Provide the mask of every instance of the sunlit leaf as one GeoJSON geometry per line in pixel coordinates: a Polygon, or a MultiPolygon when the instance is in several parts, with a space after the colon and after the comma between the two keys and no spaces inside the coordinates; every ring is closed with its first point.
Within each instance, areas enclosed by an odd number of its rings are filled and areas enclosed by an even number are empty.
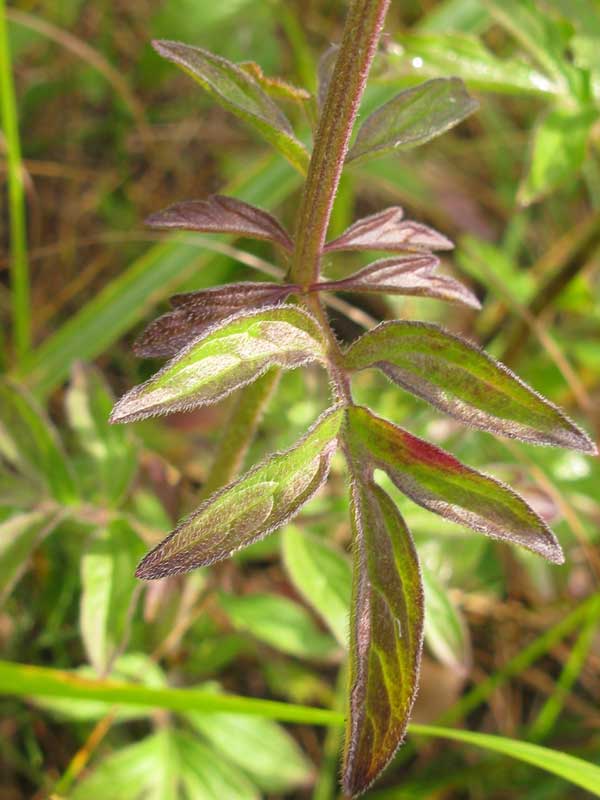
{"type": "Polygon", "coordinates": [[[454,245],[449,239],[426,225],[410,220],[405,220],[402,207],[394,206],[361,219],[354,223],[338,237],[325,245],[325,252],[372,249],[386,251],[437,250],[451,250],[454,245]]]}
{"type": "Polygon", "coordinates": [[[595,453],[595,447],[589,438],[555,406],[532,390],[504,366],[467,341],[429,323],[396,321],[382,324],[359,339],[347,350],[346,363],[351,370],[377,366],[393,381],[466,424],[499,434],[539,444],[549,444],[595,453]]]}
{"type": "Polygon", "coordinates": [[[167,313],[150,323],[134,344],[134,351],[138,356],[149,357],[173,356],[193,339],[197,337],[213,325],[244,309],[249,310],[282,302],[294,290],[295,286],[284,284],[247,282],[212,288],[200,291],[176,295],[171,298],[171,303],[175,310],[167,313]]]}
{"type": "Polygon", "coordinates": [[[291,239],[278,221],[270,214],[254,206],[233,197],[221,195],[212,195],[203,200],[190,200],[176,203],[163,210],[153,214],[145,220],[146,224],[153,228],[164,229],[187,230],[212,233],[227,233],[239,236],[271,241],[290,251],[293,246],[291,239]]]}
{"type": "Polygon", "coordinates": [[[98,673],[104,673],[121,645],[126,634],[133,593],[136,585],[134,571],[144,546],[127,523],[117,519],[105,530],[98,533],[87,547],[81,559],[81,577],[82,589],[80,609],[80,630],[88,658],[98,673]]]}
{"type": "Polygon", "coordinates": [[[228,60],[200,48],[181,43],[161,40],[153,42],[154,48],[160,55],[176,64],[199,83],[219,104],[253,126],[260,134],[283,154],[300,172],[305,173],[309,157],[305,148],[295,137],[288,121],[283,113],[247,72],[228,60]]]}
{"type": "Polygon", "coordinates": [[[285,567],[296,589],[323,619],[341,646],[348,647],[348,625],[351,591],[351,570],[349,561],[345,554],[333,548],[331,544],[294,526],[288,526],[282,534],[282,553],[285,567]]]}
{"type": "Polygon", "coordinates": [[[11,383],[0,382],[0,460],[8,463],[13,470],[29,478],[40,486],[42,496],[46,490],[50,495],[63,504],[71,504],[77,499],[78,493],[71,467],[63,450],[62,444],[55,429],[42,410],[23,388],[11,383]]]}
{"type": "Polygon", "coordinates": [[[73,367],[69,386],[65,398],[65,406],[69,422],[76,435],[80,449],[86,455],[78,463],[81,483],[92,496],[99,496],[115,503],[121,499],[129,487],[137,468],[137,449],[133,443],[130,431],[110,425],[108,418],[114,402],[113,396],[100,371],[91,366],[76,362],[73,367]]]}
{"type": "Polygon", "coordinates": [[[556,563],[563,563],[564,559],[560,546],[548,527],[526,502],[509,488],[495,479],[469,468],[445,451],[374,415],[365,408],[356,406],[348,410],[351,435],[357,448],[362,448],[366,457],[372,459],[378,467],[387,473],[397,488],[418,504],[448,519],[465,525],[494,538],[520,545],[556,563]]]}
{"type": "Polygon", "coordinates": [[[306,609],[287,597],[273,594],[255,593],[239,597],[223,593],[220,597],[220,604],[230,619],[236,629],[248,632],[261,641],[280,651],[297,657],[321,660],[329,660],[341,651],[331,636],[320,631],[306,609]]]}
{"type": "Polygon", "coordinates": [[[32,553],[45,537],[53,531],[58,521],[58,514],[39,511],[34,511],[29,513],[17,513],[0,523],[0,601],[4,600],[10,592],[28,563],[32,553]]]}
{"type": "Polygon", "coordinates": [[[252,313],[242,312],[207,330],[199,338],[195,339],[148,381],[127,393],[115,406],[111,415],[111,422],[126,422],[172,412],[188,410],[200,405],[213,403],[225,397],[233,391],[255,380],[271,367],[291,369],[323,358],[321,335],[316,322],[305,312],[293,306],[280,306],[252,313]]]}
{"type": "Polygon", "coordinates": [[[173,731],[171,734],[177,757],[177,777],[179,785],[176,795],[177,800],[260,800],[260,793],[248,778],[233,764],[221,758],[209,747],[196,736],[183,731],[173,731]]]}
{"type": "Polygon", "coordinates": [[[185,717],[199,733],[209,741],[212,747],[225,758],[248,774],[254,783],[267,793],[282,793],[305,785],[310,782],[313,770],[311,763],[302,752],[294,740],[281,725],[269,719],[222,713],[211,713],[189,712],[185,717]]]}
{"type": "Polygon", "coordinates": [[[251,544],[282,525],[299,511],[326,479],[331,457],[335,449],[342,413],[341,409],[335,408],[328,411],[293,448],[281,454],[275,455],[253,468],[240,479],[221,490],[206,501],[167,538],[144,558],[137,570],[138,577],[152,579],[187,571],[228,557],[238,550],[251,544]]]}
{"type": "Polygon", "coordinates": [[[314,285],[313,289],[332,291],[357,292],[371,292],[424,297],[459,303],[478,310],[481,306],[476,296],[466,287],[449,276],[437,274],[436,270],[440,261],[432,254],[398,256],[398,257],[376,261],[344,279],[333,281],[325,281],[314,285]]]}
{"type": "Polygon", "coordinates": [[[355,141],[347,157],[347,161],[356,163],[372,158],[421,145],[442,134],[459,123],[477,108],[478,104],[467,92],[461,80],[457,78],[438,78],[402,92],[370,115],[360,127],[355,141]]]}
{"type": "Polygon", "coordinates": [[[569,109],[555,108],[544,117],[536,128],[533,137],[531,158],[527,174],[519,188],[518,199],[522,204],[527,205],[537,200],[557,188],[565,182],[576,177],[585,159],[588,141],[593,125],[599,117],[598,111],[592,108],[580,109],[569,109]]]}
{"type": "Polygon", "coordinates": [[[350,629],[350,704],[344,753],[343,782],[345,791],[352,796],[365,791],[390,761],[403,739],[416,692],[423,633],[423,595],[416,552],[409,533],[392,500],[364,474],[363,453],[353,450],[353,458],[363,465],[361,477],[355,476],[351,504],[354,562],[353,593],[350,629]]]}
{"type": "Polygon", "coordinates": [[[469,667],[471,658],[471,648],[466,626],[459,611],[451,600],[446,589],[436,575],[424,565],[422,565],[422,574],[425,599],[425,641],[430,651],[441,663],[450,668],[464,674],[469,667]]]}

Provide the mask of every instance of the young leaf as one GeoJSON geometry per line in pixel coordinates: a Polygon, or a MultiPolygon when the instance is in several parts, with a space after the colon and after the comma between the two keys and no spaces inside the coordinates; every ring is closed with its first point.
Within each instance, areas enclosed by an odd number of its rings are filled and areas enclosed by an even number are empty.
{"type": "Polygon", "coordinates": [[[63,450],[62,444],[55,429],[42,410],[34,400],[25,390],[12,383],[2,382],[0,386],[0,459],[8,462],[15,471],[28,477],[46,489],[53,498],[66,506],[78,500],[78,493],[70,464],[63,450]]]}
{"type": "Polygon", "coordinates": [[[291,525],[284,530],[282,537],[282,554],[285,567],[296,589],[323,619],[342,647],[347,647],[348,639],[348,625],[351,591],[351,569],[347,557],[320,538],[309,534],[291,525]]]}
{"type": "Polygon", "coordinates": [[[227,558],[238,550],[251,544],[282,525],[296,514],[326,480],[342,417],[342,411],[337,407],[326,412],[300,441],[291,449],[266,460],[204,502],[196,511],[179,525],[176,530],[144,558],[137,570],[137,576],[144,579],[153,579],[183,572],[227,558]]]}
{"type": "Polygon", "coordinates": [[[280,303],[297,287],[285,284],[245,282],[194,292],[176,295],[171,298],[171,304],[176,310],[167,313],[150,323],[134,344],[133,348],[136,355],[144,357],[158,357],[173,356],[187,344],[215,324],[244,309],[250,310],[280,303]]]}
{"type": "Polygon", "coordinates": [[[304,175],[306,172],[309,156],[304,146],[295,137],[289,122],[281,110],[263,91],[258,84],[247,72],[228,60],[200,48],[181,43],[162,40],[153,42],[154,49],[162,56],[176,64],[202,86],[212,98],[225,108],[252,126],[268,141],[287,158],[290,163],[304,175]]]}
{"type": "Polygon", "coordinates": [[[350,435],[356,448],[360,447],[368,458],[372,459],[378,468],[386,471],[397,488],[419,505],[450,520],[463,524],[494,538],[518,544],[560,565],[564,560],[560,545],[546,524],[523,499],[502,483],[464,465],[447,452],[418,438],[361,407],[351,407],[348,412],[350,435]]]}
{"type": "Polygon", "coordinates": [[[464,423],[494,433],[535,443],[566,447],[594,454],[597,450],[590,438],[557,408],[526,385],[506,367],[472,344],[430,323],[395,321],[382,324],[364,335],[349,348],[346,354],[346,364],[351,369],[363,369],[376,366],[396,383],[464,423]]]}
{"type": "Polygon", "coordinates": [[[531,160],[527,174],[519,188],[518,201],[524,205],[529,205],[558,187],[565,182],[576,177],[585,159],[588,141],[592,127],[598,118],[598,110],[591,108],[583,109],[569,109],[555,108],[544,117],[535,130],[533,138],[531,160]]]}
{"type": "Polygon", "coordinates": [[[221,400],[233,391],[255,380],[273,366],[290,369],[324,358],[320,331],[314,319],[305,312],[294,306],[280,306],[252,313],[241,312],[210,328],[186,347],[149,380],[127,393],[115,406],[110,418],[111,422],[124,422],[142,419],[152,416],[186,410],[221,400]]]}
{"type": "Polygon", "coordinates": [[[136,584],[133,573],[143,545],[127,523],[117,520],[106,529],[97,535],[82,557],[81,566],[81,576],[82,588],[80,614],[80,630],[89,661],[98,673],[103,674],[109,665],[125,635],[132,595],[136,584]]]}
{"type": "Polygon", "coordinates": [[[163,210],[153,214],[146,219],[146,225],[153,228],[164,229],[187,230],[212,233],[226,233],[238,236],[271,241],[289,251],[294,247],[290,237],[278,221],[270,214],[254,206],[233,197],[221,195],[212,195],[204,200],[191,200],[176,203],[163,210]]]}
{"type": "Polygon", "coordinates": [[[370,115],[361,126],[355,141],[347,157],[347,162],[359,163],[368,159],[385,155],[401,149],[407,149],[421,145],[442,134],[459,123],[476,110],[478,104],[467,92],[462,81],[457,78],[438,78],[402,92],[370,115]]]}
{"type": "Polygon", "coordinates": [[[266,793],[284,793],[309,784],[314,769],[291,735],[275,721],[257,716],[252,717],[225,713],[212,713],[188,712],[185,717],[195,729],[210,742],[211,746],[228,761],[240,768],[266,793]]]}
{"type": "Polygon", "coordinates": [[[394,206],[361,219],[354,223],[337,238],[327,243],[324,248],[325,252],[374,249],[387,251],[436,250],[451,250],[454,246],[452,242],[444,236],[426,225],[403,219],[404,213],[402,207],[394,206]]]}
{"type": "MultiPolygon", "coordinates": [[[[403,739],[416,692],[423,636],[423,595],[417,557],[412,540],[403,520],[389,496],[366,477],[355,479],[352,491],[351,509],[353,529],[354,566],[353,595],[350,629],[350,704],[344,753],[343,784],[345,791],[352,796],[364,792],[390,761],[403,739]]],[[[352,456],[361,460],[361,454],[356,452],[352,456]]]]}
{"type": "Polygon", "coordinates": [[[272,594],[256,593],[239,597],[222,592],[220,599],[220,604],[237,630],[247,631],[259,640],[282,652],[301,658],[328,660],[340,653],[340,649],[331,636],[320,631],[305,608],[287,597],[272,594]]]}
{"type": "Polygon", "coordinates": [[[419,255],[401,256],[377,261],[342,280],[320,282],[310,287],[314,290],[357,292],[373,292],[426,297],[462,304],[478,310],[481,306],[477,298],[468,288],[448,276],[435,274],[439,261],[435,256],[428,254],[419,255]]]}

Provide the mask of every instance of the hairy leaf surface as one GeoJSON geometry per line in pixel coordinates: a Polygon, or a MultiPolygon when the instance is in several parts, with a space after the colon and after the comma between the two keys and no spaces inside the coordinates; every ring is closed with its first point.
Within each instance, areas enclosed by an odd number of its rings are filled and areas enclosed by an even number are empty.
{"type": "Polygon", "coordinates": [[[279,222],[270,214],[252,205],[232,197],[221,195],[212,195],[203,200],[190,200],[176,203],[163,210],[149,216],[145,223],[152,228],[186,230],[214,233],[227,233],[245,237],[272,241],[287,250],[291,250],[293,246],[291,239],[279,222]]]}
{"type": "Polygon", "coordinates": [[[400,256],[376,261],[344,279],[318,283],[313,288],[324,290],[355,292],[372,292],[425,297],[458,303],[477,309],[481,307],[477,297],[466,287],[449,276],[435,274],[440,260],[430,254],[400,256]]]}
{"type": "Polygon", "coordinates": [[[451,250],[454,246],[450,240],[430,227],[411,220],[403,220],[404,214],[402,207],[393,206],[357,221],[347,228],[340,236],[326,244],[324,248],[325,252],[371,249],[389,251],[426,250],[451,250]]]}
{"type": "Polygon", "coordinates": [[[156,415],[191,409],[200,405],[214,403],[239,388],[255,380],[273,365],[288,370],[324,357],[320,332],[316,323],[308,314],[293,306],[279,306],[251,313],[242,312],[209,329],[186,347],[149,380],[125,394],[114,407],[110,422],[123,422],[141,419],[156,415]]]}
{"type": "Polygon", "coordinates": [[[143,559],[136,573],[139,578],[152,579],[183,572],[227,558],[238,550],[251,544],[282,525],[296,514],[326,480],[342,417],[342,411],[336,407],[326,413],[294,447],[283,453],[274,455],[251,470],[240,479],[221,490],[206,501],[169,536],[143,559]]]}
{"type": "Polygon", "coordinates": [[[556,445],[594,453],[596,448],[589,438],[555,406],[543,398],[519,379],[506,367],[472,344],[432,324],[402,321],[394,321],[380,325],[356,341],[347,351],[346,362],[350,369],[360,369],[377,366],[393,381],[464,423],[498,434],[540,444],[556,445]]]}
{"type": "MultiPolygon", "coordinates": [[[[365,791],[389,762],[403,739],[416,692],[423,636],[423,593],[417,557],[409,531],[390,497],[364,475],[353,484],[351,508],[353,531],[354,569],[350,643],[350,704],[344,756],[343,781],[345,791],[352,796],[365,791]]],[[[355,455],[360,459],[360,450],[355,455]]]]}
{"type": "Polygon", "coordinates": [[[347,161],[357,163],[372,158],[421,145],[442,134],[459,123],[478,107],[478,103],[468,94],[462,81],[457,78],[437,78],[402,92],[370,115],[360,127],[356,140],[347,157],[347,161]]]}
{"type": "Polygon", "coordinates": [[[246,71],[228,60],[200,48],[176,42],[162,40],[153,42],[154,48],[160,55],[176,64],[196,81],[222,106],[253,126],[263,137],[273,145],[289,160],[291,164],[304,174],[307,168],[309,157],[305,147],[295,137],[289,122],[283,113],[246,71]]]}
{"type": "Polygon", "coordinates": [[[418,504],[442,516],[486,534],[491,537],[519,544],[555,563],[563,563],[564,559],[560,546],[548,527],[526,502],[508,487],[496,480],[464,465],[447,452],[374,415],[364,407],[351,407],[348,412],[351,435],[355,448],[362,448],[366,457],[371,458],[378,467],[386,471],[396,487],[418,504]]]}
{"type": "Polygon", "coordinates": [[[173,356],[187,344],[215,324],[244,309],[260,308],[267,305],[274,305],[283,301],[297,287],[290,285],[262,282],[246,282],[194,292],[175,295],[171,298],[171,304],[175,309],[152,321],[135,342],[133,348],[136,355],[144,357],[158,357],[173,356]]]}

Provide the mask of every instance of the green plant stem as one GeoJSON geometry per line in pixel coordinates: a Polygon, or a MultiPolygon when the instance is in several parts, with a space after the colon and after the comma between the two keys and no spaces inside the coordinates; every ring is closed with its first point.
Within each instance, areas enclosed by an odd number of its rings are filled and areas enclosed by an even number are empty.
{"type": "Polygon", "coordinates": [[[18,126],[17,106],[14,88],[11,59],[4,0],[0,0],[0,103],[2,124],[7,150],[8,192],[11,267],[11,295],[13,330],[15,352],[19,362],[28,352],[31,345],[31,319],[29,273],[27,249],[26,210],[24,188],[24,175],[18,126]]]}
{"type": "Polygon", "coordinates": [[[317,130],[296,226],[295,246],[290,269],[290,279],[306,289],[319,275],[321,257],[330,217],[353,127],[390,0],[354,0],[348,14],[340,48],[317,130]]]}
{"type": "Polygon", "coordinates": [[[279,369],[273,368],[252,384],[240,390],[222,435],[218,443],[218,448],[207,479],[200,494],[200,500],[205,498],[235,478],[242,466],[244,458],[253,438],[264,411],[277,385],[281,373],[279,369]]]}

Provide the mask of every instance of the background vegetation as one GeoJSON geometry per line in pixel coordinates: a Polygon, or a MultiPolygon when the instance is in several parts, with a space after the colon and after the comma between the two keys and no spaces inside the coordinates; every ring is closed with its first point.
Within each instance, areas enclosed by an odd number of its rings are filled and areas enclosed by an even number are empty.
{"type": "MultiPolygon", "coordinates": [[[[337,1],[173,0],[124,3],[67,1],[11,3],[0,36],[2,178],[6,180],[0,298],[6,380],[0,387],[0,600],[0,688],[2,700],[0,797],[171,798],[337,797],[339,718],[349,586],[347,500],[341,463],[335,463],[327,488],[306,509],[296,523],[231,561],[186,577],[139,585],[132,576],[139,557],[197,502],[233,402],[129,429],[106,425],[112,398],[154,373],[158,362],[136,360],[129,347],[147,320],[166,308],[169,294],[271,273],[273,255],[267,245],[189,234],[166,237],[143,229],[143,217],[177,200],[224,191],[272,211],[290,228],[298,202],[298,175],[149,48],[151,37],[172,38],[203,46],[235,61],[256,60],[266,72],[314,90],[317,58],[339,35],[347,4],[337,1]],[[98,682],[76,683],[72,671],[98,682]]],[[[460,128],[415,151],[357,168],[344,179],[334,212],[332,235],[358,217],[393,203],[456,240],[458,246],[445,265],[474,289],[484,305],[480,313],[413,298],[371,301],[332,311],[339,336],[349,341],[373,321],[395,316],[436,321],[484,345],[598,437],[600,380],[600,171],[598,160],[600,10],[594,0],[406,2],[392,4],[384,51],[376,64],[364,110],[428,76],[459,74],[482,105],[460,128]]],[[[414,720],[505,737],[486,741],[515,754],[521,739],[553,748],[540,763],[599,795],[596,764],[600,764],[600,637],[599,461],[564,451],[530,447],[463,429],[369,371],[356,382],[357,394],[379,412],[516,487],[552,524],[565,550],[566,566],[556,567],[441,520],[397,497],[426,566],[427,652],[414,720]],[[561,754],[578,755],[590,766],[573,768],[561,754]]],[[[467,745],[412,735],[371,798],[561,798],[587,795],[555,774],[467,745]]],[[[327,404],[327,389],[317,371],[285,374],[246,461],[291,445],[327,404]]],[[[351,253],[332,261],[331,274],[345,275],[361,263],[351,253]]],[[[309,122],[300,102],[286,110],[308,132],[309,122]]]]}

